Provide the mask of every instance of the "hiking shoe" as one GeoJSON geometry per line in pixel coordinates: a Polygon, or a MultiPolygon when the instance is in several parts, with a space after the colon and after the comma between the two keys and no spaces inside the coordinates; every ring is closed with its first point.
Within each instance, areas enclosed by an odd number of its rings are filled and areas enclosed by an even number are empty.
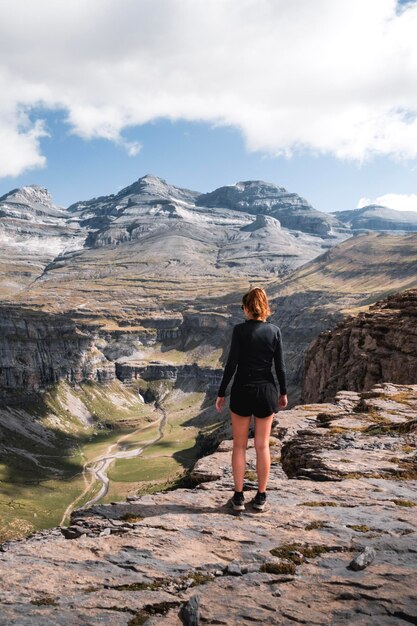
{"type": "Polygon", "coordinates": [[[232,498],[231,499],[231,503],[235,511],[243,511],[245,510],[244,501],[244,497],[243,492],[235,492],[232,498]]]}
{"type": "Polygon", "coordinates": [[[264,510],[266,503],[266,492],[262,493],[258,491],[256,495],[253,499],[251,503],[253,508],[260,511],[264,510]]]}

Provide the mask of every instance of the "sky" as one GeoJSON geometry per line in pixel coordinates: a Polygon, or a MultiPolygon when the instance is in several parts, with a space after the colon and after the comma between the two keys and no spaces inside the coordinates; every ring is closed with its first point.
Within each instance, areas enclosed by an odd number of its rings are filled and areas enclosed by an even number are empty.
{"type": "Polygon", "coordinates": [[[403,210],[417,211],[417,2],[389,0],[165,0],[72,0],[70,4],[53,0],[1,0],[0,11],[0,195],[23,185],[38,184],[47,188],[59,206],[116,192],[148,173],[162,177],[172,184],[203,192],[244,180],[256,179],[275,183],[306,198],[316,208],[323,211],[345,210],[376,203],[403,210]]]}

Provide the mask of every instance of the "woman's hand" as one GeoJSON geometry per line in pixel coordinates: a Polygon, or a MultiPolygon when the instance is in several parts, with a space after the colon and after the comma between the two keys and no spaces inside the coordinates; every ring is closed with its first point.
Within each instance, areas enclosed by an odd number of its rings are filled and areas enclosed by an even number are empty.
{"type": "Polygon", "coordinates": [[[286,394],[284,395],[280,395],[279,398],[279,408],[284,409],[288,404],[288,399],[286,394]]]}
{"type": "Polygon", "coordinates": [[[217,411],[220,412],[223,410],[225,403],[225,397],[217,397],[215,406],[216,406],[217,411]]]}

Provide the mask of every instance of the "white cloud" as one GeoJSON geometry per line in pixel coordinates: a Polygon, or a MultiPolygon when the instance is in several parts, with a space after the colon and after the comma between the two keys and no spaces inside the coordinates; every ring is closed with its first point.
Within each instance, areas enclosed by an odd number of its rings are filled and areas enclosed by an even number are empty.
{"type": "Polygon", "coordinates": [[[401,158],[417,158],[417,4],[410,4],[400,13],[395,0],[304,0],[152,0],[72,0],[68,3],[51,0],[4,0],[0,4],[0,136],[3,140],[0,155],[0,176],[15,175],[27,168],[45,164],[38,143],[43,131],[41,122],[21,130],[17,111],[34,106],[66,110],[71,131],[84,139],[102,137],[119,144],[132,155],[139,153],[140,144],[125,140],[123,130],[160,118],[195,120],[240,128],[249,149],[290,156],[294,151],[306,149],[361,161],[377,154],[401,158]]]}
{"type": "Polygon", "coordinates": [[[417,212],[417,194],[400,194],[390,193],[378,197],[374,199],[363,197],[358,201],[357,208],[361,208],[373,204],[387,207],[395,210],[404,211],[412,211],[417,212]]]}
{"type": "Polygon", "coordinates": [[[39,138],[50,135],[45,130],[42,120],[38,120],[33,124],[25,123],[23,128],[21,123],[17,119],[10,122],[8,119],[5,124],[2,124],[0,119],[0,177],[12,176],[16,176],[26,169],[36,167],[44,167],[46,164],[46,158],[40,152],[39,138]]]}

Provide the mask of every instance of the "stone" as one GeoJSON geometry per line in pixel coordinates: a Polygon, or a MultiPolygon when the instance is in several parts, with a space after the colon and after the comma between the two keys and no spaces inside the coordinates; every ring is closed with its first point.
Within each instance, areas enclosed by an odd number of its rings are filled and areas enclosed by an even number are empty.
{"type": "Polygon", "coordinates": [[[63,527],[62,526],[61,531],[64,536],[68,539],[74,539],[82,536],[88,534],[89,530],[80,526],[77,526],[73,525],[75,526],[63,527]]]}
{"type": "Polygon", "coordinates": [[[196,594],[190,598],[186,604],[182,607],[181,611],[181,615],[183,622],[184,626],[199,626],[200,622],[199,615],[199,595],[196,594]]]}
{"type": "Polygon", "coordinates": [[[366,546],[364,550],[351,561],[348,566],[350,570],[357,571],[362,570],[369,566],[374,560],[376,556],[375,550],[372,547],[366,546]]]}
{"type": "Polygon", "coordinates": [[[239,563],[235,561],[228,564],[224,572],[226,574],[232,575],[235,576],[241,576],[242,574],[242,570],[239,563]]]}

